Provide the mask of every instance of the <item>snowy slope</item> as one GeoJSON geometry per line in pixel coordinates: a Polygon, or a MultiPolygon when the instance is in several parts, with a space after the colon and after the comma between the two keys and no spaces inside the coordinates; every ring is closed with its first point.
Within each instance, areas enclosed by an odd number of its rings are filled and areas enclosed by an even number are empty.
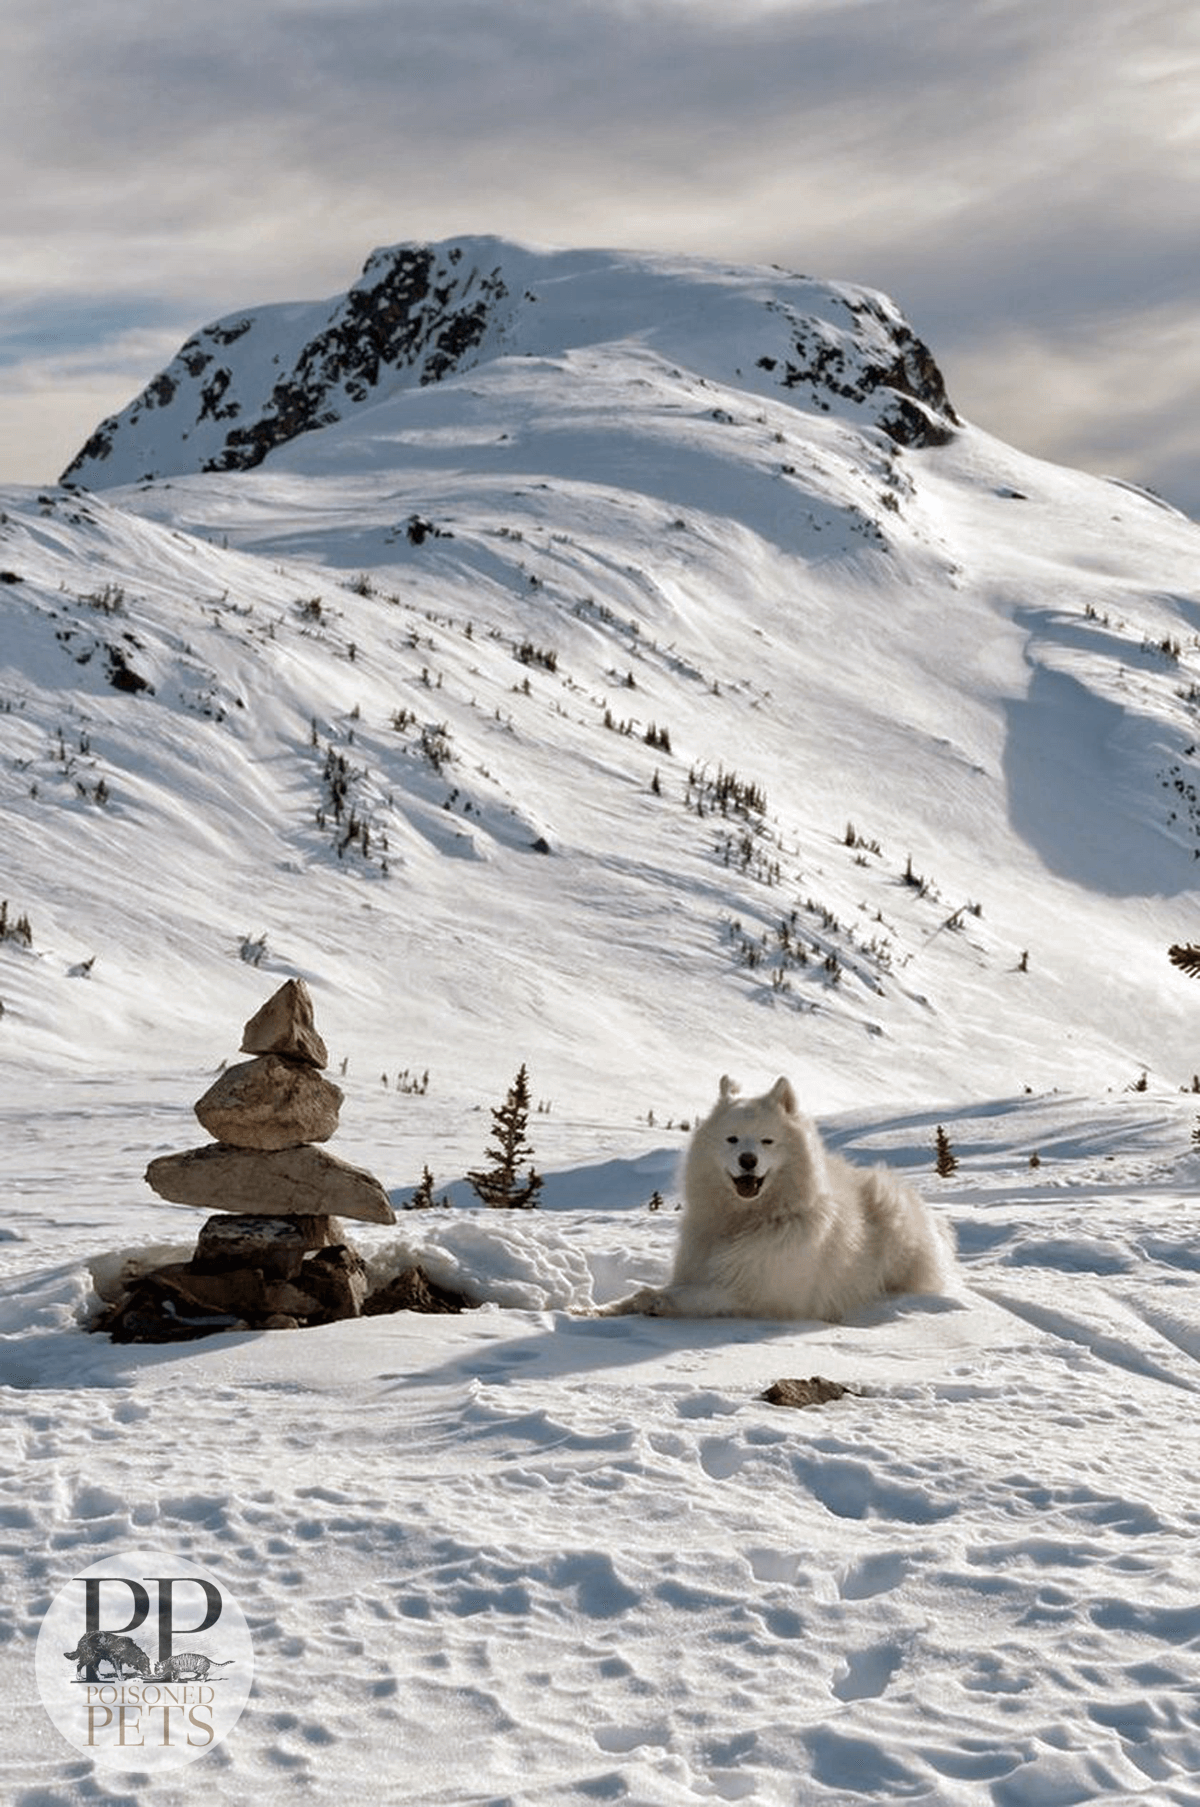
{"type": "Polygon", "coordinates": [[[84,1018],[108,1025],[125,1059],[162,1058],[143,1038],[139,975],[148,946],[166,963],[180,1045],[202,1058],[214,1019],[238,1022],[259,975],[239,969],[238,950],[266,941],[262,972],[304,971],[373,1065],[450,1067],[491,1091],[498,1048],[545,1046],[560,1074],[592,1074],[596,1037],[626,1108],[686,1111],[723,1064],[799,1069],[816,1105],[855,1100],[865,1079],[898,1096],[1130,1082],[1144,1068],[1188,1084],[1195,1062],[1191,1002],[1164,952],[1187,929],[1197,850],[1195,526],[1141,496],[1027,460],[966,428],[946,448],[899,452],[889,438],[693,378],[638,344],[511,360],[394,397],[276,451],[261,471],[193,477],[125,491],[9,498],[0,555],[18,581],[3,585],[6,806],[15,820],[8,890],[34,926],[34,949],[0,948],[10,1047],[59,1058],[84,1018]],[[94,955],[86,986],[63,980],[94,955]]]}
{"type": "MultiPolygon", "coordinates": [[[[915,345],[892,305],[846,289],[651,259],[553,258],[474,240],[473,269],[504,272],[476,338],[428,379],[438,340],[483,291],[432,247],[445,314],[372,370],[336,374],[365,301],[260,311],[194,342],[229,369],[237,421],[201,420],[203,372],[138,400],[73,475],[94,485],[0,496],[0,782],[6,823],[0,977],[6,1215],[0,1234],[0,1408],[13,1453],[0,1487],[7,1561],[2,1794],[17,1803],[255,1801],[518,1802],[1195,1801],[1200,1767],[1195,1697],[1198,1255],[1193,1228],[1197,992],[1164,955],[1197,932],[1200,529],[1144,494],[1030,460],[921,400],[936,430],[899,436],[889,357],[915,345]],[[335,1151],[376,1171],[400,1205],[428,1163],[456,1206],[355,1238],[383,1276],[412,1253],[487,1304],[457,1320],[397,1318],[162,1350],[112,1347],[79,1328],[124,1250],[187,1247],[199,1220],[148,1193],[146,1160],[198,1139],[191,1107],[263,998],[288,974],[306,978],[346,1101],[335,1151]],[[756,1087],[786,1071],[845,1153],[905,1166],[958,1226],[964,1284],[954,1299],[888,1307],[849,1327],[594,1320],[583,1313],[669,1265],[677,1151],[725,1069],[756,1087]],[[40,1714],[29,1653],[51,1594],[99,1554],[143,1542],[211,1567],[237,1595],[256,1637],[257,1686],[234,1735],[176,1782],[95,1770],[40,1714]],[[494,1104],[522,1059],[529,1064],[546,1207],[514,1224],[467,1203],[494,1104]],[[230,428],[279,419],[273,370],[302,373],[316,414],[245,469],[228,459],[230,428]],[[757,1397],[772,1378],[818,1371],[858,1390],[819,1410],[792,1414],[757,1397]],[[850,395],[761,368],[835,332],[850,395]],[[939,1122],[963,1163],[949,1182],[931,1174],[939,1122]]],[[[387,297],[413,248],[372,259],[361,293],[387,297]]]]}
{"type": "MultiPolygon", "coordinates": [[[[387,1804],[761,1801],[774,1807],[909,1799],[963,1806],[1070,1800],[1190,1805],[1198,1788],[1196,1410],[1200,1323],[1187,1118],[1178,1100],[1024,1101],[949,1120],[965,1164],[953,1181],[925,1183],[961,1236],[963,1297],[888,1307],[846,1326],[583,1318],[580,1305],[666,1266],[672,1219],[644,1208],[667,1163],[631,1125],[617,1139],[625,1158],[558,1169],[559,1204],[512,1225],[472,1211],[434,1212],[358,1238],[381,1265],[403,1244],[498,1302],[456,1319],[399,1316],[304,1332],[214,1337],[180,1348],[113,1347],[77,1329],[91,1289],[86,1253],[180,1231],[154,1202],[116,1210],[96,1186],[187,1131],[166,1090],[103,1082],[23,1104],[36,1132],[23,1146],[2,1326],[0,1411],[15,1459],[0,1484],[7,1565],[2,1786],[15,1804],[337,1801],[351,1788],[387,1804]],[[180,1775],[101,1767],[63,1741],[40,1710],[30,1658],[44,1610],[69,1578],[106,1553],[149,1549],[201,1563],[236,1598],[254,1635],[255,1691],[230,1736],[180,1775]],[[823,1408],[789,1412],[758,1397],[774,1378],[816,1373],[854,1389],[823,1408]]],[[[829,1126],[852,1153],[927,1168],[933,1113],[861,1116],[829,1126]]],[[[379,1165],[396,1169],[395,1115],[361,1099],[379,1165]]],[[[555,1164],[569,1137],[551,1116],[534,1135],[555,1164]]]]}

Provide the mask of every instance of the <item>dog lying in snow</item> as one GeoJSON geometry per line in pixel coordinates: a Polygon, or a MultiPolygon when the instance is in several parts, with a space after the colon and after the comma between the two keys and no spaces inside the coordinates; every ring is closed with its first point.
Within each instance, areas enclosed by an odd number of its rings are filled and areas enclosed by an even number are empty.
{"type": "Polygon", "coordinates": [[[695,1129],[683,1165],[684,1208],[673,1274],[666,1288],[647,1287],[605,1309],[605,1315],[722,1316],[839,1320],[887,1294],[945,1292],[953,1282],[953,1240],[914,1191],[882,1168],[861,1169],[824,1149],[814,1123],[800,1113],[791,1083],[782,1077],[762,1096],[741,1100],[737,1083],[725,1076],[715,1108],[695,1129]]]}

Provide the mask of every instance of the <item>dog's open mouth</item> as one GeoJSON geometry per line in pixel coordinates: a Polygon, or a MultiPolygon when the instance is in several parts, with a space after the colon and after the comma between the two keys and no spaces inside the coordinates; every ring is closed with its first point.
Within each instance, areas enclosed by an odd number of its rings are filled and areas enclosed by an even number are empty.
{"type": "Polygon", "coordinates": [[[741,1173],[732,1177],[734,1187],[739,1197],[745,1199],[753,1199],[757,1197],[763,1185],[765,1176],[753,1173],[741,1173]]]}

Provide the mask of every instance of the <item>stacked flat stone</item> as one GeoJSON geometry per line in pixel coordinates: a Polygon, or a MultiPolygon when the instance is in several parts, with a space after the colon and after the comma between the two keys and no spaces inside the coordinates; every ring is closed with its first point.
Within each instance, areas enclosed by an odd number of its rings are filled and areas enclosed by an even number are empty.
{"type": "Polygon", "coordinates": [[[326,1141],[337,1127],[343,1092],[320,1073],[329,1064],[325,1044],[314,1028],[311,997],[303,980],[288,980],[246,1025],[240,1050],[255,1057],[226,1070],[194,1106],[198,1119],[216,1139],[205,1146],[152,1160],[146,1172],[147,1182],[164,1200],[203,1208],[264,1216],[334,1215],[388,1225],[396,1220],[385,1191],[373,1176],[314,1145],[326,1141]]]}
{"type": "Polygon", "coordinates": [[[359,1315],[367,1291],[366,1264],[343,1239],[338,1217],[386,1225],[396,1222],[388,1197],[377,1178],[319,1147],[336,1131],[343,1094],[322,1072],[329,1062],[326,1047],[314,1026],[311,996],[302,980],[288,980],[246,1024],[240,1051],[253,1057],[226,1070],[193,1107],[214,1142],[151,1161],[145,1176],[162,1199],[215,1212],[201,1228],[194,1258],[146,1276],[147,1295],[134,1312],[185,1320],[190,1310],[201,1327],[217,1328],[213,1314],[244,1327],[288,1327],[359,1315]]]}

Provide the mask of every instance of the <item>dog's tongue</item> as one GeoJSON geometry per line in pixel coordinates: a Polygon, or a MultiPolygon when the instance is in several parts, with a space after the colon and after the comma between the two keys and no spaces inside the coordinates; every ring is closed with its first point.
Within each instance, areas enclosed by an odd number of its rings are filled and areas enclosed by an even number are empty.
{"type": "Polygon", "coordinates": [[[740,1196],[747,1199],[756,1197],[761,1187],[762,1182],[761,1177],[751,1174],[742,1174],[734,1178],[735,1189],[740,1196]]]}

